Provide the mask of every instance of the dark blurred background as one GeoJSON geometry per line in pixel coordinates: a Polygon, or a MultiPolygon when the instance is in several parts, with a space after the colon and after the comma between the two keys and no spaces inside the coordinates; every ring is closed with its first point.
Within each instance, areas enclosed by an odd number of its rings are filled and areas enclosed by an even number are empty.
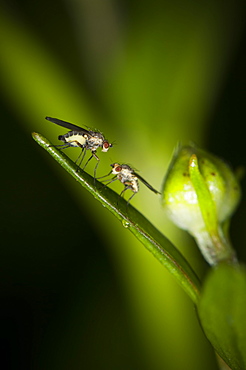
{"type": "MultiPolygon", "coordinates": [[[[31,132],[39,132],[57,145],[57,136],[67,131],[44,120],[46,115],[102,130],[108,139],[117,143],[107,154],[100,153],[99,175],[108,173],[110,163],[117,161],[133,164],[154,187],[160,188],[174,148],[178,141],[187,144],[192,141],[228,161],[234,169],[245,165],[245,105],[246,91],[245,54],[246,38],[245,1],[218,1],[173,0],[148,2],[144,1],[101,0],[59,1],[0,0],[0,81],[1,157],[2,161],[1,190],[0,315],[1,361],[3,369],[125,369],[178,370],[217,369],[214,353],[200,328],[192,302],[172,278],[132,235],[50,158],[32,139],[31,132]]],[[[191,237],[171,224],[162,210],[158,197],[143,187],[132,203],[143,213],[181,250],[197,273],[202,279],[208,268],[191,237]]],[[[244,197],[232,221],[231,238],[241,261],[245,261],[245,227],[246,205],[244,197]]],[[[66,153],[75,160],[78,153],[77,149],[68,149],[66,153]]],[[[118,191],[123,188],[117,183],[114,188],[118,191]]],[[[92,162],[87,169],[93,173],[92,162]]],[[[245,178],[241,187],[245,191],[245,178]]]]}

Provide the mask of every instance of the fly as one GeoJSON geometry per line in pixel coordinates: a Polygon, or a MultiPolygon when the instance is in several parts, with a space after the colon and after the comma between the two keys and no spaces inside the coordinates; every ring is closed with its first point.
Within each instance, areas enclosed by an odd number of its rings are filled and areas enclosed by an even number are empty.
{"type": "Polygon", "coordinates": [[[139,190],[139,180],[152,191],[157,194],[161,193],[155,189],[144,179],[132,169],[129,165],[123,164],[114,163],[112,164],[111,165],[112,169],[108,175],[113,174],[115,176],[105,185],[108,185],[115,181],[119,180],[124,186],[124,188],[121,193],[120,196],[122,196],[126,190],[130,189],[133,193],[133,194],[128,200],[127,205],[133,197],[139,190]]]}
{"type": "Polygon", "coordinates": [[[98,161],[95,167],[94,172],[94,179],[96,176],[96,172],[100,159],[96,154],[97,148],[102,148],[102,152],[107,152],[110,147],[113,145],[107,141],[104,137],[102,133],[95,131],[90,131],[65,121],[55,118],[50,117],[46,117],[46,120],[50,121],[58,125],[71,130],[67,133],[63,135],[59,135],[58,139],[64,142],[64,144],[56,145],[56,147],[60,147],[63,149],[70,147],[78,147],[82,149],[80,154],[75,163],[79,160],[79,164],[78,167],[80,167],[86,154],[86,150],[91,150],[91,155],[84,165],[82,169],[84,170],[90,160],[94,157],[98,161]]]}

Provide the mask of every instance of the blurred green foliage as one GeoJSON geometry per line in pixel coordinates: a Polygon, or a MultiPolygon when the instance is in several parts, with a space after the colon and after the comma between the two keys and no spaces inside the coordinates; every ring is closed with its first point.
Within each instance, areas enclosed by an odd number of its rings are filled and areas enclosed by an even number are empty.
{"type": "MultiPolygon", "coordinates": [[[[169,275],[119,223],[61,170],[31,139],[31,131],[40,132],[58,145],[57,136],[66,132],[44,120],[46,114],[78,124],[100,129],[110,141],[116,140],[116,144],[110,153],[100,153],[99,176],[109,172],[109,164],[115,161],[130,163],[156,188],[160,188],[173,148],[179,140],[186,145],[190,140],[209,149],[237,166],[245,163],[243,124],[245,120],[245,6],[243,1],[157,1],[153,2],[100,0],[88,1],[10,1],[1,1],[0,25],[1,137],[2,160],[1,235],[1,337],[2,361],[6,360],[8,368],[57,369],[169,369],[217,369],[213,351],[200,328],[192,304],[169,275]]],[[[169,223],[162,211],[158,197],[142,187],[141,191],[134,199],[134,203],[183,253],[200,276],[206,272],[206,266],[191,239],[169,223]]],[[[244,200],[232,223],[232,240],[241,260],[245,260],[245,250],[240,248],[246,241],[244,222],[246,205],[244,200]]],[[[75,160],[78,154],[77,149],[68,149],[67,154],[75,160]]],[[[86,169],[92,174],[93,163],[86,169]]]]}
{"type": "Polygon", "coordinates": [[[244,369],[246,366],[246,328],[245,317],[246,295],[246,273],[245,266],[226,264],[220,263],[215,270],[214,268],[210,273],[204,284],[200,301],[198,305],[198,312],[204,331],[216,350],[232,369],[244,369]]]}

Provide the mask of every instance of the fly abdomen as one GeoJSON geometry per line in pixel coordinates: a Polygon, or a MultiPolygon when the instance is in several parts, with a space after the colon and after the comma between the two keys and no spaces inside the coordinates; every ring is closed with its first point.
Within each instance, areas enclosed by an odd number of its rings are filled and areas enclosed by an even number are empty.
{"type": "Polygon", "coordinates": [[[135,193],[137,193],[139,190],[139,185],[138,180],[135,176],[134,178],[132,178],[130,185],[131,186],[131,190],[135,193]]]}
{"type": "Polygon", "coordinates": [[[75,147],[85,147],[87,140],[87,136],[86,134],[74,131],[71,131],[66,134],[58,136],[58,139],[66,143],[70,146],[75,147]]]}

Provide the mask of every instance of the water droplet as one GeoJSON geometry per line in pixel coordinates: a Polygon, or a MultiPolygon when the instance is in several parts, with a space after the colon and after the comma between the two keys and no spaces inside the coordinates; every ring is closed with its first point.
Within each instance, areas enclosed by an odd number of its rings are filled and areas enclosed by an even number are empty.
{"type": "Polygon", "coordinates": [[[127,221],[123,219],[122,222],[123,227],[128,228],[130,225],[131,224],[127,221]]]}

